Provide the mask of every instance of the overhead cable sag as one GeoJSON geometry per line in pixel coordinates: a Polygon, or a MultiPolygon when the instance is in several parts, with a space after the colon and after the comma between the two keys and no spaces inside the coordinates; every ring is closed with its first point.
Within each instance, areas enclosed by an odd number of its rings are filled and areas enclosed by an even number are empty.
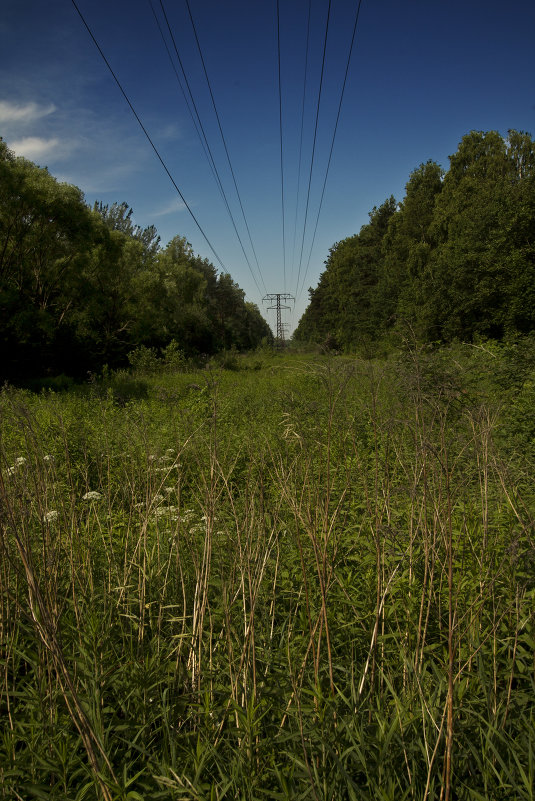
{"type": "Polygon", "coordinates": [[[204,72],[221,137],[238,199],[244,222],[258,270],[260,278],[265,290],[265,286],[261,270],[245,213],[235,174],[223,130],[214,95],[205,62],[196,27],[191,10],[189,0],[185,0],[189,16],[204,72]]]}
{"type": "MultiPolygon", "coordinates": [[[[240,235],[214,158],[193,94],[166,11],[162,0],[159,0],[160,6],[187,89],[195,115],[195,117],[189,104],[170,53],[161,27],[153,5],[152,0],[149,0],[161,36],[167,51],[174,71],[182,91],[193,122],[215,179],[247,264],[258,292],[262,294],[251,265],[240,235]]],[[[262,277],[259,270],[261,281],[263,285],[262,277]]]]}
{"type": "Polygon", "coordinates": [[[97,41],[90,27],[78,6],[75,0],[71,0],[74,7],[90,36],[128,105],[157,157],[195,223],[198,229],[218,262],[224,271],[228,271],[207,236],[174,179],[166,164],[126,93],[113,69],[97,41]]]}
{"type": "Polygon", "coordinates": [[[318,124],[322,90],[326,55],[326,51],[330,16],[332,0],[329,0],[325,32],[322,61],[316,113],[312,152],[308,184],[307,196],[300,253],[296,290],[299,284],[302,262],[304,243],[308,213],[311,184],[314,162],[316,145],[318,124]]]}
{"type": "Polygon", "coordinates": [[[293,271],[295,260],[295,249],[297,233],[297,225],[299,201],[301,184],[302,152],[304,128],[304,116],[306,95],[308,68],[308,62],[310,35],[311,7],[311,0],[309,0],[308,5],[307,30],[306,40],[304,73],[301,109],[301,118],[299,148],[298,167],[297,188],[295,208],[294,225],[292,252],[292,257],[291,262],[293,271]]]}
{"type": "Polygon", "coordinates": [[[170,63],[182,93],[187,108],[189,112],[200,142],[213,175],[224,199],[223,189],[207,139],[189,84],[178,50],[163,7],[162,10],[175,51],[190,98],[189,101],[177,70],[152,0],[148,0],[163,43],[169,58],[170,63]]]}
{"type": "Polygon", "coordinates": [[[282,110],[281,70],[280,24],[280,9],[279,0],[276,1],[277,24],[277,42],[278,64],[278,84],[279,106],[279,123],[280,145],[280,162],[281,184],[282,227],[282,241],[283,263],[283,287],[286,292],[286,256],[285,233],[285,214],[284,191],[283,147],[282,110]]]}
{"type": "Polygon", "coordinates": [[[303,290],[310,263],[323,202],[328,175],[332,158],[335,140],[338,127],[347,80],[356,34],[360,12],[362,0],[359,0],[356,13],[344,77],[333,134],[330,149],[322,190],[312,239],[306,267],[303,277],[301,288],[296,287],[296,297],[299,298],[300,294],[303,290]]]}

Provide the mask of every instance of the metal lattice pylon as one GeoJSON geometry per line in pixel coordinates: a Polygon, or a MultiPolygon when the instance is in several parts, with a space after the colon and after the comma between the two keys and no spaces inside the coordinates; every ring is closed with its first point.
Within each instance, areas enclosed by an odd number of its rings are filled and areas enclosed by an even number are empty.
{"type": "Polygon", "coordinates": [[[263,302],[271,302],[273,305],[266,307],[270,310],[276,310],[276,340],[279,345],[284,345],[285,333],[286,324],[282,324],[282,310],[287,310],[292,307],[283,302],[286,301],[295,301],[295,297],[287,293],[270,293],[263,298],[263,302]]]}

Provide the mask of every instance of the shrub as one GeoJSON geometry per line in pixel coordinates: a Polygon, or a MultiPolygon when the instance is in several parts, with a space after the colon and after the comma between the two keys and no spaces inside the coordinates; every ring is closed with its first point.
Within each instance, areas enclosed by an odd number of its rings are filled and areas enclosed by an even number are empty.
{"type": "Polygon", "coordinates": [[[166,347],[162,349],[162,356],[165,369],[170,372],[179,372],[184,370],[187,365],[187,360],[183,350],[179,346],[176,340],[172,340],[166,347]]]}
{"type": "Polygon", "coordinates": [[[158,372],[161,367],[161,363],[155,348],[140,345],[128,354],[128,360],[131,366],[134,371],[143,374],[152,374],[158,372]]]}

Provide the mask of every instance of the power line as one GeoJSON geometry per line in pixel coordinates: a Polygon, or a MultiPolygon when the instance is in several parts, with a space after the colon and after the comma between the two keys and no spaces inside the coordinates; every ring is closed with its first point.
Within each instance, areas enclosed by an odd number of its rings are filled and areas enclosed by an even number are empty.
{"type": "Polygon", "coordinates": [[[228,162],[245,225],[260,277],[265,291],[265,286],[260,267],[248,224],[235,175],[226,141],[211,85],[197,32],[195,24],[190,7],[189,0],[186,0],[186,4],[202,64],[210,95],[228,162]]]}
{"type": "Polygon", "coordinates": [[[286,289],[286,257],[285,234],[285,215],[284,192],[283,146],[282,119],[282,102],[281,79],[281,59],[280,36],[280,13],[279,0],[276,1],[277,20],[277,41],[278,63],[278,83],[279,105],[279,123],[280,145],[280,161],[281,183],[282,228],[283,273],[283,285],[285,291],[286,289]]]}
{"type": "Polygon", "coordinates": [[[347,80],[354,43],[356,35],[362,0],[359,0],[356,13],[344,77],[333,134],[322,190],[309,254],[300,291],[296,286],[296,295],[298,299],[304,286],[310,263],[321,211],[324,197],[327,180],[333,153],[334,146],[347,80]]]}
{"type": "Polygon", "coordinates": [[[329,0],[325,32],[321,71],[318,95],[315,124],[311,161],[308,184],[307,196],[303,229],[302,239],[301,243],[300,256],[296,288],[298,288],[301,269],[306,228],[308,213],[311,184],[315,154],[319,114],[322,90],[326,53],[329,24],[332,0],[329,0]]]}
{"type": "Polygon", "coordinates": [[[308,7],[307,32],[306,43],[303,88],[301,111],[300,141],[299,148],[298,169],[297,188],[297,192],[295,208],[294,229],[292,251],[292,268],[293,270],[295,255],[295,248],[297,232],[297,225],[299,201],[301,183],[302,151],[304,127],[304,116],[306,93],[308,66],[308,61],[310,34],[311,6],[311,0],[309,0],[308,7]]]}
{"type": "MultiPolygon", "coordinates": [[[[187,76],[162,0],[160,0],[160,5],[174,49],[188,92],[198,123],[198,128],[195,122],[195,118],[188,103],[177,72],[168,48],[160,25],[151,0],[149,0],[154,15],[163,41],[169,56],[178,81],[184,94],[185,99],[196,129],[199,136],[221,194],[247,264],[256,287],[260,295],[262,294],[251,265],[240,235],[233,215],[208,140],[187,76]],[[200,127],[202,134],[202,139],[199,131],[200,127]]],[[[266,292],[266,289],[259,269],[259,276],[266,292]]]]}
{"type": "Polygon", "coordinates": [[[175,181],[163,159],[137,113],[96,39],[75,0],[71,0],[74,7],[80,17],[92,40],[114,79],[121,93],[126,101],[157,157],[199,230],[209,247],[224,271],[228,271],[207,236],[175,181]]]}
{"type": "MultiPolygon", "coordinates": [[[[223,190],[207,140],[189,85],[186,75],[175,45],[175,50],[182,72],[197,118],[196,119],[177,70],[155,9],[152,0],[148,0],[163,43],[169,58],[170,63],[182,93],[185,102],[207,160],[211,168],[214,179],[218,185],[222,196],[224,200],[223,190]]],[[[171,31],[169,31],[172,39],[174,44],[173,36],[171,31]]]]}

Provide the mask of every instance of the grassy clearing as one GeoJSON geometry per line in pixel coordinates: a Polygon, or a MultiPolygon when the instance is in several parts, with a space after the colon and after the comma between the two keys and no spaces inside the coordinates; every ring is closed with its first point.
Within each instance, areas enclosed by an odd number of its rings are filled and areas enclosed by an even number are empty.
{"type": "Polygon", "coordinates": [[[324,357],[254,357],[220,368],[187,374],[116,376],[81,393],[35,395],[5,388],[0,398],[1,427],[0,706],[4,723],[0,740],[0,799],[322,799],[496,799],[533,799],[535,782],[534,647],[534,374],[530,348],[484,348],[414,351],[383,363],[324,357]]]}

